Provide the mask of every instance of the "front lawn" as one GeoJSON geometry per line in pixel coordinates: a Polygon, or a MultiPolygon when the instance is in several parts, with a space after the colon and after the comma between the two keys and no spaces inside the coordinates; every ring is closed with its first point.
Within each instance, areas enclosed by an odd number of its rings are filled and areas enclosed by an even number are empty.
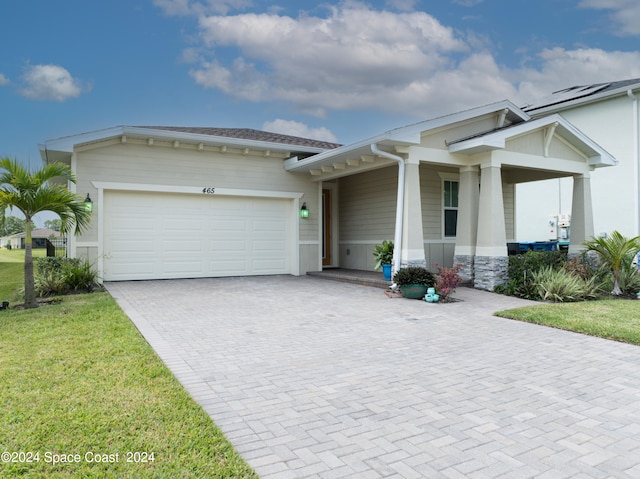
{"type": "MultiPolygon", "coordinates": [[[[62,478],[101,477],[133,478],[150,477],[183,478],[257,478],[255,474],[236,452],[210,418],[182,387],[107,293],[65,296],[61,302],[31,310],[0,311],[0,452],[4,453],[0,462],[0,478],[62,478]]],[[[20,262],[8,263],[4,250],[0,263],[0,292],[16,287],[15,271],[22,271],[20,262]]]]}
{"type": "Polygon", "coordinates": [[[543,304],[534,306],[507,310],[496,313],[497,316],[539,324],[633,344],[640,345],[640,300],[608,299],[604,300],[570,303],[543,304]]]}
{"type": "MultiPolygon", "coordinates": [[[[0,248],[0,302],[4,301],[8,301],[12,303],[18,300],[18,290],[22,287],[24,279],[24,250],[18,249],[11,250],[0,248]]],[[[46,250],[42,249],[33,249],[33,257],[42,257],[46,255],[46,250]]]]}

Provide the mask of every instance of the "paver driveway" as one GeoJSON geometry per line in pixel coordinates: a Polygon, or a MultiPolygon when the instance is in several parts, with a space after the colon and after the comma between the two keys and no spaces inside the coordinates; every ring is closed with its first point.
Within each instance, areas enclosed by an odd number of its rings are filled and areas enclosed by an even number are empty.
{"type": "Polygon", "coordinates": [[[640,478],[640,348],[591,337],[493,317],[493,311],[526,303],[520,300],[464,288],[456,295],[464,301],[448,304],[428,304],[422,301],[387,298],[380,289],[304,277],[273,277],[156,281],[111,283],[106,286],[156,351],[262,478],[326,478],[640,478]]]}

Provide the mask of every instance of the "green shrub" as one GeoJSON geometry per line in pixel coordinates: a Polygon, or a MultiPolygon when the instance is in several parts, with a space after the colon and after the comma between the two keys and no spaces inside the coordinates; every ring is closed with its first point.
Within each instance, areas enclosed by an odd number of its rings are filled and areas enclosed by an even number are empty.
{"type": "Polygon", "coordinates": [[[35,258],[36,268],[36,274],[47,274],[50,272],[60,272],[66,264],[74,263],[78,264],[79,260],[76,258],[54,257],[45,257],[41,258],[35,258]]]}
{"type": "Polygon", "coordinates": [[[72,291],[79,291],[83,290],[92,291],[97,282],[98,277],[97,273],[92,264],[86,260],[82,261],[77,258],[46,257],[48,258],[39,258],[35,261],[37,265],[34,277],[34,281],[37,295],[41,297],[66,294],[72,291]]]}
{"type": "Polygon", "coordinates": [[[72,263],[64,267],[65,281],[69,288],[74,291],[83,290],[87,290],[92,291],[97,281],[98,275],[92,264],[86,260],[82,262],[72,263]]]}
{"type": "Polygon", "coordinates": [[[566,251],[529,251],[523,254],[510,256],[508,270],[508,283],[501,288],[497,288],[496,292],[512,295],[527,299],[539,299],[538,289],[532,279],[533,274],[545,268],[559,269],[566,261],[566,251]]]}
{"type": "Polygon", "coordinates": [[[604,265],[609,268],[613,275],[613,286],[611,294],[616,295],[624,294],[624,291],[620,284],[620,275],[622,271],[628,270],[632,267],[632,263],[635,256],[640,250],[640,235],[632,238],[627,238],[617,231],[613,231],[611,234],[604,237],[594,237],[589,241],[583,243],[587,250],[596,253],[604,265]]]}
{"type": "Polygon", "coordinates": [[[37,298],[38,297],[56,296],[66,294],[70,291],[69,290],[65,280],[64,275],[60,272],[52,270],[47,270],[43,273],[37,272],[34,276],[34,285],[37,298]]]}
{"type": "Polygon", "coordinates": [[[392,263],[393,259],[394,251],[394,242],[387,240],[383,240],[382,244],[374,246],[374,250],[373,255],[376,261],[374,269],[378,270],[381,269],[383,264],[388,264],[392,263]]]}
{"type": "Polygon", "coordinates": [[[413,266],[411,267],[402,268],[397,271],[393,277],[393,282],[399,286],[413,284],[419,284],[428,287],[434,287],[436,281],[434,275],[424,267],[413,266]]]}
{"type": "Polygon", "coordinates": [[[531,280],[535,288],[540,299],[547,301],[558,302],[563,302],[580,301],[590,299],[594,299],[601,293],[595,276],[585,279],[576,274],[569,272],[565,268],[555,269],[550,266],[546,267],[533,273],[531,280]]]}
{"type": "MultiPolygon", "coordinates": [[[[619,271],[618,280],[618,284],[621,291],[621,295],[635,298],[638,292],[640,292],[640,274],[634,266],[621,268],[619,271]]],[[[612,272],[607,270],[604,281],[606,291],[611,291],[614,287],[614,276],[612,272]]]]}
{"type": "Polygon", "coordinates": [[[599,273],[598,269],[599,263],[587,257],[585,253],[580,254],[582,255],[572,257],[565,262],[562,267],[564,270],[585,280],[597,275],[599,273]]]}

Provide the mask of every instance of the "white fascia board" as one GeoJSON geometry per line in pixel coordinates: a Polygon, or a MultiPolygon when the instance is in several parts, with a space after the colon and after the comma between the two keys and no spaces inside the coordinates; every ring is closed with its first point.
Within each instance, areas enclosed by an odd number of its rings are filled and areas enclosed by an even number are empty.
{"type": "Polygon", "coordinates": [[[420,133],[458,123],[508,110],[512,116],[515,116],[524,122],[532,118],[508,99],[503,101],[497,102],[450,114],[438,117],[389,131],[387,134],[395,136],[401,136],[405,132],[420,133]]]}
{"type": "Polygon", "coordinates": [[[357,150],[368,149],[371,144],[392,144],[396,146],[407,146],[420,144],[421,136],[423,132],[469,120],[478,117],[500,112],[506,109],[525,123],[531,117],[509,100],[498,102],[427,120],[388,131],[384,133],[350,145],[346,145],[299,161],[293,158],[285,161],[285,170],[290,171],[306,171],[334,161],[341,156],[346,157],[357,150]]]}
{"type": "Polygon", "coordinates": [[[133,136],[146,138],[150,137],[172,141],[184,141],[196,143],[215,144],[224,144],[232,146],[236,146],[249,147],[259,149],[267,149],[279,151],[287,151],[294,150],[312,153],[320,153],[328,150],[322,148],[305,146],[300,145],[269,142],[236,138],[224,136],[215,136],[203,134],[183,132],[169,130],[134,127],[124,127],[123,134],[133,136]]]}
{"type": "Polygon", "coordinates": [[[71,153],[73,152],[76,145],[105,139],[118,136],[124,134],[124,127],[120,126],[107,129],[99,130],[45,141],[45,143],[39,145],[41,152],[47,150],[71,153]]]}
{"type": "Polygon", "coordinates": [[[289,151],[294,150],[312,153],[319,153],[328,151],[322,148],[312,147],[290,144],[276,143],[242,139],[223,136],[216,136],[157,129],[123,126],[110,128],[46,141],[44,144],[39,145],[41,152],[46,150],[66,152],[70,153],[74,151],[74,146],[104,140],[124,135],[141,138],[153,138],[171,141],[179,141],[210,144],[220,144],[278,151],[289,151]]]}
{"type": "Polygon", "coordinates": [[[460,153],[471,152],[474,150],[504,149],[505,145],[505,139],[497,137],[498,138],[483,136],[459,142],[450,145],[448,149],[449,153],[460,153]]]}
{"type": "MultiPolygon", "coordinates": [[[[290,171],[307,171],[314,168],[318,168],[325,164],[329,164],[334,162],[338,159],[342,157],[346,158],[351,156],[358,150],[368,149],[370,144],[385,141],[389,139],[388,134],[384,134],[352,144],[325,151],[311,157],[298,161],[296,157],[285,160],[284,165],[285,170],[290,171]]],[[[418,134],[418,142],[420,141],[418,134]]]]}
{"type": "Polygon", "coordinates": [[[504,148],[507,140],[512,138],[556,124],[564,134],[564,139],[572,144],[588,158],[588,164],[592,166],[611,166],[617,164],[617,160],[603,148],[596,143],[558,113],[526,122],[492,133],[450,145],[449,149],[451,153],[464,151],[483,146],[499,148],[504,148]]]}

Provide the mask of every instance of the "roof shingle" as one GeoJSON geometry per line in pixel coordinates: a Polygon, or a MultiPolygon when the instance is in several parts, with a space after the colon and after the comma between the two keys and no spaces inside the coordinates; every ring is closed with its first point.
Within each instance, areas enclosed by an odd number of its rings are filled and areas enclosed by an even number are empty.
{"type": "Polygon", "coordinates": [[[137,128],[145,128],[152,129],[213,136],[276,143],[305,147],[309,147],[325,149],[334,149],[343,145],[334,143],[311,139],[246,128],[226,128],[192,127],[160,126],[140,126],[137,128]]]}

